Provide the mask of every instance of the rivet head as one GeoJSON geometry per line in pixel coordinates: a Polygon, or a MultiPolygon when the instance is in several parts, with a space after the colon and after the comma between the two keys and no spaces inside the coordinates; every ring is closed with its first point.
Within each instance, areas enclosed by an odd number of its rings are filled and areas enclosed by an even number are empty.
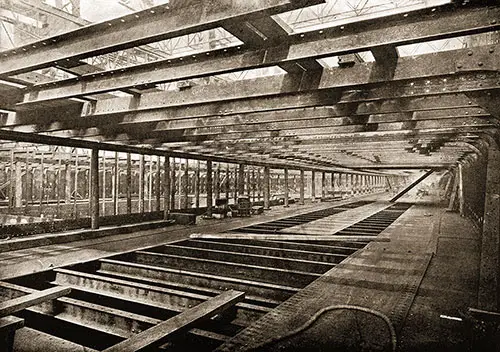
{"type": "Polygon", "coordinates": [[[489,51],[489,53],[494,53],[495,51],[495,49],[494,48],[490,48],[489,51]]]}
{"type": "Polygon", "coordinates": [[[478,66],[481,66],[479,67],[483,66],[483,62],[478,62],[478,66]]]}
{"type": "Polygon", "coordinates": [[[463,65],[459,63],[460,64],[455,65],[458,67],[456,68],[462,68],[463,66],[463,65]]]}
{"type": "Polygon", "coordinates": [[[472,56],[473,55],[473,51],[469,50],[467,53],[468,56],[472,56]]]}

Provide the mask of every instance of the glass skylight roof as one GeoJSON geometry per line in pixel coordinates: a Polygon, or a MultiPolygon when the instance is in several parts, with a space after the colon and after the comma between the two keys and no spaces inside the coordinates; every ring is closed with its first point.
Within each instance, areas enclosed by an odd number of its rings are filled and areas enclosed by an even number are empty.
{"type": "Polygon", "coordinates": [[[382,17],[399,13],[446,4],[452,2],[449,0],[326,0],[326,3],[291,11],[273,16],[273,18],[278,19],[277,23],[284,23],[283,28],[292,33],[298,33],[311,31],[378,17],[382,17]]]}

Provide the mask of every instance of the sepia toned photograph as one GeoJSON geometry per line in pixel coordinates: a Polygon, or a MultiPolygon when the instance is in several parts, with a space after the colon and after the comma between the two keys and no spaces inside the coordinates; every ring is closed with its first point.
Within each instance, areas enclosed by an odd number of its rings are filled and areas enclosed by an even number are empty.
{"type": "Polygon", "coordinates": [[[500,352],[500,2],[496,0],[0,0],[0,352],[500,352]]]}

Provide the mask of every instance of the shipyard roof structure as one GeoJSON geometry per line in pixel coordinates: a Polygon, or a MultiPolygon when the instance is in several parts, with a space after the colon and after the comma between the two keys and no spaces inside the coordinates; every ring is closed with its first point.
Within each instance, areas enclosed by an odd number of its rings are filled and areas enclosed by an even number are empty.
{"type": "Polygon", "coordinates": [[[18,12],[50,8],[74,19],[74,28],[24,40],[22,45],[7,47],[0,53],[0,107],[2,111],[0,140],[28,142],[118,151],[126,151],[307,170],[377,172],[399,169],[449,168],[480,153],[482,148],[498,141],[499,54],[499,7],[486,1],[319,1],[271,0],[209,2],[205,1],[171,1],[98,23],[92,23],[44,3],[31,1],[8,2],[18,12]]]}

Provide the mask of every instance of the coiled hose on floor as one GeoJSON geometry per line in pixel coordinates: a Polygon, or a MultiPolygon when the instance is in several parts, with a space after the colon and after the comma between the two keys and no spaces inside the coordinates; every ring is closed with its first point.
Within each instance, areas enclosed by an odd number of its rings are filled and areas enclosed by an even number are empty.
{"type": "Polygon", "coordinates": [[[374,315],[382,319],[386,324],[388,328],[391,335],[392,351],[395,352],[397,348],[397,337],[395,329],[392,323],[388,317],[384,314],[378,311],[371,309],[359,306],[351,305],[333,305],[327,307],[320,310],[316,313],[306,322],[301,326],[287,334],[278,337],[274,337],[252,348],[253,351],[256,351],[269,345],[277,343],[294,336],[304,331],[310,327],[324,314],[330,311],[345,309],[348,310],[355,310],[363,312],[374,315]]]}

